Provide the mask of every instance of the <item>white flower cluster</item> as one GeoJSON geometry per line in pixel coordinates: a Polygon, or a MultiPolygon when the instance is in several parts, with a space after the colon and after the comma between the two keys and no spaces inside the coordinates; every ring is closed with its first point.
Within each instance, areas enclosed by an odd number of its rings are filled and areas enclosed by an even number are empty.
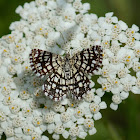
{"type": "Polygon", "coordinates": [[[103,17],[98,18],[97,15],[87,13],[90,8],[89,3],[82,3],[81,0],[36,0],[29,3],[25,3],[23,7],[19,6],[16,11],[21,17],[20,21],[13,22],[10,27],[11,31],[11,34],[4,36],[0,39],[0,109],[0,136],[4,132],[8,140],[48,140],[47,136],[42,135],[46,130],[50,134],[52,134],[53,139],[59,139],[61,134],[65,138],[75,139],[78,137],[84,139],[88,134],[92,135],[96,133],[96,129],[93,122],[102,118],[102,116],[99,110],[107,108],[106,103],[100,99],[106,92],[110,92],[113,94],[112,98],[112,102],[110,106],[112,109],[116,110],[121,102],[128,97],[130,91],[136,94],[140,94],[140,40],[139,28],[135,25],[130,28],[122,21],[118,21],[117,17],[113,17],[113,13],[108,13],[103,17]],[[91,91],[87,93],[83,100],[79,101],[74,101],[70,99],[66,99],[60,102],[54,102],[46,97],[45,97],[41,88],[43,81],[34,75],[29,64],[29,54],[33,48],[36,48],[45,50],[62,55],[66,52],[73,55],[80,51],[94,45],[101,45],[103,48],[103,65],[101,69],[94,74],[101,76],[96,80],[101,86],[101,88],[97,88],[93,81],[92,83],[93,87],[91,91]],[[136,73],[132,75],[132,70],[136,73]]]}

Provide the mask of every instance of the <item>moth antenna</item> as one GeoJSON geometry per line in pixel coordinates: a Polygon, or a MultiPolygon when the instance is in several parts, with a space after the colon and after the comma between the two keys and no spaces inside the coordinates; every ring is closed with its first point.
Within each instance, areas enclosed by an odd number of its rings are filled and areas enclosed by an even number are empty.
{"type": "Polygon", "coordinates": [[[60,32],[61,35],[64,41],[65,46],[66,45],[66,41],[64,37],[62,32],[60,32]]]}
{"type": "MultiPolygon", "coordinates": [[[[60,32],[61,35],[64,41],[64,48],[66,46],[67,42],[64,37],[62,32],[60,32]]],[[[65,52],[68,53],[71,57],[72,55],[72,53],[71,48],[69,52],[65,52]]]]}

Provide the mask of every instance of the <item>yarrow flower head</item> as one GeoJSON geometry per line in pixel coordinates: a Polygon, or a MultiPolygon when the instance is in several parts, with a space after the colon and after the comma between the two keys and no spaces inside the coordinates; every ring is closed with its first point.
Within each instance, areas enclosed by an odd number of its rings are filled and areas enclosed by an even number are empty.
{"type": "MultiPolygon", "coordinates": [[[[119,104],[128,97],[130,92],[136,94],[140,94],[140,38],[139,29],[135,24],[130,28],[125,23],[114,16],[112,12],[107,14],[103,17],[98,18],[96,14],[89,14],[90,4],[88,3],[84,3],[80,0],[36,0],[18,7],[16,11],[21,17],[20,21],[13,22],[10,26],[11,34],[3,36],[0,40],[0,72],[0,85],[1,89],[0,96],[0,122],[1,126],[0,137],[4,131],[7,138],[16,139],[48,140],[48,137],[43,134],[46,130],[50,134],[52,134],[53,139],[60,139],[60,134],[65,138],[76,139],[77,137],[85,139],[88,134],[92,135],[96,134],[96,130],[94,122],[102,118],[101,110],[107,108],[105,101],[102,101],[102,97],[108,92],[112,93],[111,103],[110,106],[113,110],[117,110],[119,104]],[[33,49],[40,49],[61,56],[68,54],[72,57],[82,51],[92,47],[93,46],[102,46],[103,53],[99,54],[103,56],[102,65],[94,60],[93,63],[99,67],[99,69],[94,71],[94,75],[88,75],[87,82],[89,78],[89,90],[80,98],[73,100],[65,96],[63,100],[56,102],[52,100],[53,96],[48,96],[48,94],[43,91],[42,86],[46,80],[38,77],[40,73],[36,76],[33,72],[30,64],[29,55],[33,49]],[[131,71],[135,71],[135,76],[131,75],[131,71]],[[98,77],[96,82],[94,77],[94,76],[98,77]]],[[[51,81],[54,77],[44,77],[51,81]]],[[[83,83],[79,82],[78,86],[82,87],[83,83]]],[[[55,88],[57,84],[53,83],[52,87],[55,88]]],[[[56,90],[55,96],[58,96],[58,91],[56,90]]],[[[95,54],[99,52],[95,48],[95,54]]],[[[85,62],[82,67],[86,67],[85,62]]],[[[48,66],[48,71],[52,68],[48,66]]],[[[59,79],[55,78],[56,83],[59,79]]],[[[80,64],[83,62],[76,62],[80,64]]],[[[48,90],[50,88],[47,84],[48,90]]],[[[85,78],[83,74],[83,80],[85,78]]],[[[40,66],[39,62],[37,65],[40,66]]]]}

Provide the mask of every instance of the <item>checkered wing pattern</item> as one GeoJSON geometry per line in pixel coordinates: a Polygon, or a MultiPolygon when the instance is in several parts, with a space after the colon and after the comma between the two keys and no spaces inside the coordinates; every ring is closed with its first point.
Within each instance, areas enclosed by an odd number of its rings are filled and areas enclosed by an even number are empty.
{"type": "Polygon", "coordinates": [[[84,73],[80,71],[80,72],[73,66],[71,70],[70,71],[70,77],[71,78],[67,79],[65,73],[60,66],[57,71],[57,72],[52,73],[47,79],[45,82],[45,84],[43,86],[43,90],[45,91],[45,95],[48,96],[49,96],[49,98],[54,100],[55,101],[59,101],[67,97],[65,96],[68,95],[72,97],[74,99],[78,99],[80,100],[87,91],[90,90],[90,85],[89,87],[90,82],[88,78],[86,77],[84,73]]]}
{"type": "Polygon", "coordinates": [[[85,94],[85,92],[86,94],[89,89],[90,91],[90,82],[88,78],[86,77],[85,73],[82,73],[84,72],[78,70],[77,68],[73,66],[71,72],[71,77],[69,83],[69,90],[71,94],[73,99],[77,99],[80,100],[85,94]]]}
{"type": "Polygon", "coordinates": [[[34,74],[35,72],[37,76],[39,76],[43,77],[49,73],[55,72],[58,68],[59,66],[60,68],[60,63],[61,59],[58,55],[50,53],[50,52],[45,51],[38,49],[33,49],[30,55],[30,61],[31,67],[34,72],[34,74]]]}
{"type": "Polygon", "coordinates": [[[64,72],[62,69],[61,64],[62,62],[61,57],[55,54],[53,54],[49,52],[38,49],[33,49],[30,55],[30,61],[32,69],[36,74],[38,76],[44,77],[45,75],[49,76],[46,78],[45,84],[44,82],[43,88],[45,95],[49,97],[49,98],[54,100],[57,101],[62,100],[65,96],[66,98],[67,89],[66,80],[64,72]]]}
{"type": "Polygon", "coordinates": [[[80,99],[86,94],[89,89],[90,91],[90,81],[87,77],[87,74],[91,73],[93,74],[95,70],[99,70],[97,69],[101,66],[102,58],[102,51],[101,46],[93,46],[92,48],[84,50],[69,59],[69,65],[66,65],[67,66],[69,66],[69,71],[66,72],[65,66],[65,62],[63,61],[59,55],[53,54],[49,52],[41,50],[33,49],[31,54],[30,55],[30,60],[31,66],[33,70],[37,75],[42,77],[46,75],[48,75],[48,76],[43,86],[43,90],[44,90],[46,96],[47,96],[55,101],[59,101],[65,98],[67,96],[65,95],[70,95],[75,99],[80,99]],[[69,76],[66,75],[68,74],[69,76]]]}
{"type": "Polygon", "coordinates": [[[86,94],[89,89],[90,91],[90,82],[88,78],[87,79],[87,74],[91,73],[92,75],[96,69],[97,71],[98,69],[101,65],[102,61],[102,50],[101,46],[94,46],[89,49],[86,49],[78,53],[74,56],[71,59],[72,62],[73,60],[72,74],[71,74],[72,76],[70,80],[70,84],[69,87],[73,98],[76,99],[80,99],[86,94]]]}
{"type": "Polygon", "coordinates": [[[94,46],[89,49],[86,49],[75,55],[74,58],[71,59],[74,59],[75,63],[74,64],[77,69],[82,72],[85,73],[89,74],[89,73],[93,74],[95,70],[99,70],[97,69],[101,66],[102,62],[102,50],[101,46],[94,46]]]}
{"type": "Polygon", "coordinates": [[[45,82],[43,86],[43,89],[45,93],[45,95],[49,97],[49,98],[54,100],[55,101],[59,101],[65,98],[66,98],[66,96],[68,92],[68,81],[65,76],[65,74],[61,67],[59,67],[56,72],[55,72],[48,76],[48,77],[45,82]]]}

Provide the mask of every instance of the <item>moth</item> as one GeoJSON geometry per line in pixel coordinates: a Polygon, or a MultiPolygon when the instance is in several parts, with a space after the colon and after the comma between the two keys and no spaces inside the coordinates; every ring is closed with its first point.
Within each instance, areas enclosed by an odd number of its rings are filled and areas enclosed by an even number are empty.
{"type": "Polygon", "coordinates": [[[101,66],[102,62],[102,47],[97,45],[95,46],[90,47],[92,48],[84,49],[71,57],[70,56],[69,54],[65,54],[63,57],[59,55],[53,53],[38,49],[32,49],[31,53],[30,54],[30,64],[33,71],[38,76],[42,77],[46,76],[46,79],[42,87],[45,94],[47,96],[55,101],[59,101],[67,97],[67,96],[76,99],[80,100],[91,88],[90,87],[90,81],[88,78],[88,74],[94,74],[94,71],[99,69],[98,68],[101,66]]]}

